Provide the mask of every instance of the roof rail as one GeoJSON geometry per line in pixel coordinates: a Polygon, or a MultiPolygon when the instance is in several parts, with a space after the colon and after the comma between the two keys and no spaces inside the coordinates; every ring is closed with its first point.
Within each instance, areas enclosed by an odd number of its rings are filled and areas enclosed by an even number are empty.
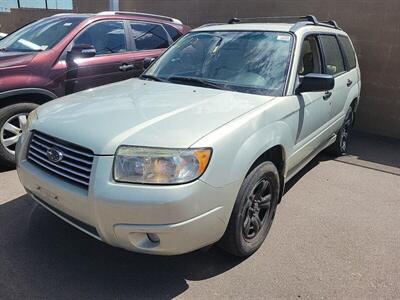
{"type": "Polygon", "coordinates": [[[228,21],[228,24],[237,24],[243,21],[249,21],[266,20],[281,21],[285,21],[292,20],[296,22],[290,31],[295,31],[300,28],[307,25],[312,25],[328,27],[337,29],[341,30],[336,21],[332,20],[321,22],[313,15],[308,15],[306,16],[282,16],[264,17],[242,18],[233,18],[228,21]]]}
{"type": "Polygon", "coordinates": [[[146,13],[135,12],[119,11],[104,11],[97,14],[98,15],[125,15],[138,16],[149,17],[153,18],[167,21],[178,24],[183,25],[183,24],[180,20],[170,17],[161,15],[146,13]]]}
{"type": "Polygon", "coordinates": [[[227,23],[208,23],[204,24],[196,28],[201,28],[209,26],[221,25],[225,25],[227,23]]]}

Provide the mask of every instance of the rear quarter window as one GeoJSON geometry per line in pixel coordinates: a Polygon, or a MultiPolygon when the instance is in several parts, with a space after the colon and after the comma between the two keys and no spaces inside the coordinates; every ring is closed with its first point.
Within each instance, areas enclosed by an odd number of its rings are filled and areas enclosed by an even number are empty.
{"type": "Polygon", "coordinates": [[[165,24],[163,25],[166,30],[173,41],[175,41],[181,37],[182,35],[182,33],[172,26],[165,24]]]}
{"type": "Polygon", "coordinates": [[[339,40],[343,50],[346,60],[348,69],[350,70],[355,68],[356,66],[356,56],[353,47],[348,37],[343,36],[339,36],[339,40]]]}
{"type": "Polygon", "coordinates": [[[168,48],[169,46],[169,41],[167,33],[161,25],[157,24],[141,22],[134,22],[136,23],[131,23],[131,27],[135,35],[133,36],[137,50],[148,50],[168,48]]]}

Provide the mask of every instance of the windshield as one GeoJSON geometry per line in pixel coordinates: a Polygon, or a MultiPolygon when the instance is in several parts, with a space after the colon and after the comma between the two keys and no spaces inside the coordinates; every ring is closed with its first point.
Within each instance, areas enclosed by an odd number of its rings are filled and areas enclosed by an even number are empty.
{"type": "Polygon", "coordinates": [[[42,51],[50,49],[54,46],[66,35],[81,22],[86,18],[82,16],[77,17],[65,16],[66,17],[48,18],[42,19],[23,27],[20,29],[0,40],[0,51],[14,51],[23,52],[42,51]]]}
{"type": "Polygon", "coordinates": [[[283,94],[291,57],[292,37],[289,33],[267,32],[255,32],[227,31],[225,32],[192,32],[183,37],[166,52],[145,74],[143,78],[195,85],[200,82],[204,86],[213,87],[247,93],[276,96],[283,94]]]}

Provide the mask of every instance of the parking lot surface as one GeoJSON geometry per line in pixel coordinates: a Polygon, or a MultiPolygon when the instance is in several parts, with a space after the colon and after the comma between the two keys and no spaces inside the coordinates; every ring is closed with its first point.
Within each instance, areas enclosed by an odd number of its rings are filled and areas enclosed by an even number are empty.
{"type": "Polygon", "coordinates": [[[199,251],[181,256],[165,257],[141,255],[114,248],[97,241],[72,227],[35,204],[23,191],[14,170],[0,170],[0,299],[44,298],[57,299],[83,299],[184,298],[241,298],[245,299],[262,298],[323,298],[372,299],[381,298],[400,299],[400,142],[359,134],[354,137],[349,150],[350,155],[333,160],[324,154],[320,155],[289,183],[268,237],[261,249],[248,259],[236,259],[213,247],[207,251],[199,251]]]}

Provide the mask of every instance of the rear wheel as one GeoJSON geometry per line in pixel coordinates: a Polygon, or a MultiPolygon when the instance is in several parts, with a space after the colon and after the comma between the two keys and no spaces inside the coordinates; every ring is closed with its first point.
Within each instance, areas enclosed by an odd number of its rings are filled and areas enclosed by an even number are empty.
{"type": "Polygon", "coordinates": [[[233,209],[227,229],[219,244],[222,249],[234,255],[244,257],[248,256],[255,252],[262,244],[266,237],[272,224],[275,214],[279,198],[279,174],[274,164],[270,162],[265,162],[256,167],[245,179],[238,194],[235,205],[233,209]]]}
{"type": "Polygon", "coordinates": [[[15,148],[20,136],[21,136],[23,127],[25,126],[28,114],[39,105],[32,103],[20,103],[9,106],[0,109],[0,164],[7,166],[15,166],[15,148]]]}
{"type": "Polygon", "coordinates": [[[350,141],[351,134],[354,121],[354,112],[352,107],[349,107],[344,122],[337,135],[336,141],[328,148],[328,150],[332,155],[337,156],[341,156],[346,154],[349,141],[350,141]]]}

